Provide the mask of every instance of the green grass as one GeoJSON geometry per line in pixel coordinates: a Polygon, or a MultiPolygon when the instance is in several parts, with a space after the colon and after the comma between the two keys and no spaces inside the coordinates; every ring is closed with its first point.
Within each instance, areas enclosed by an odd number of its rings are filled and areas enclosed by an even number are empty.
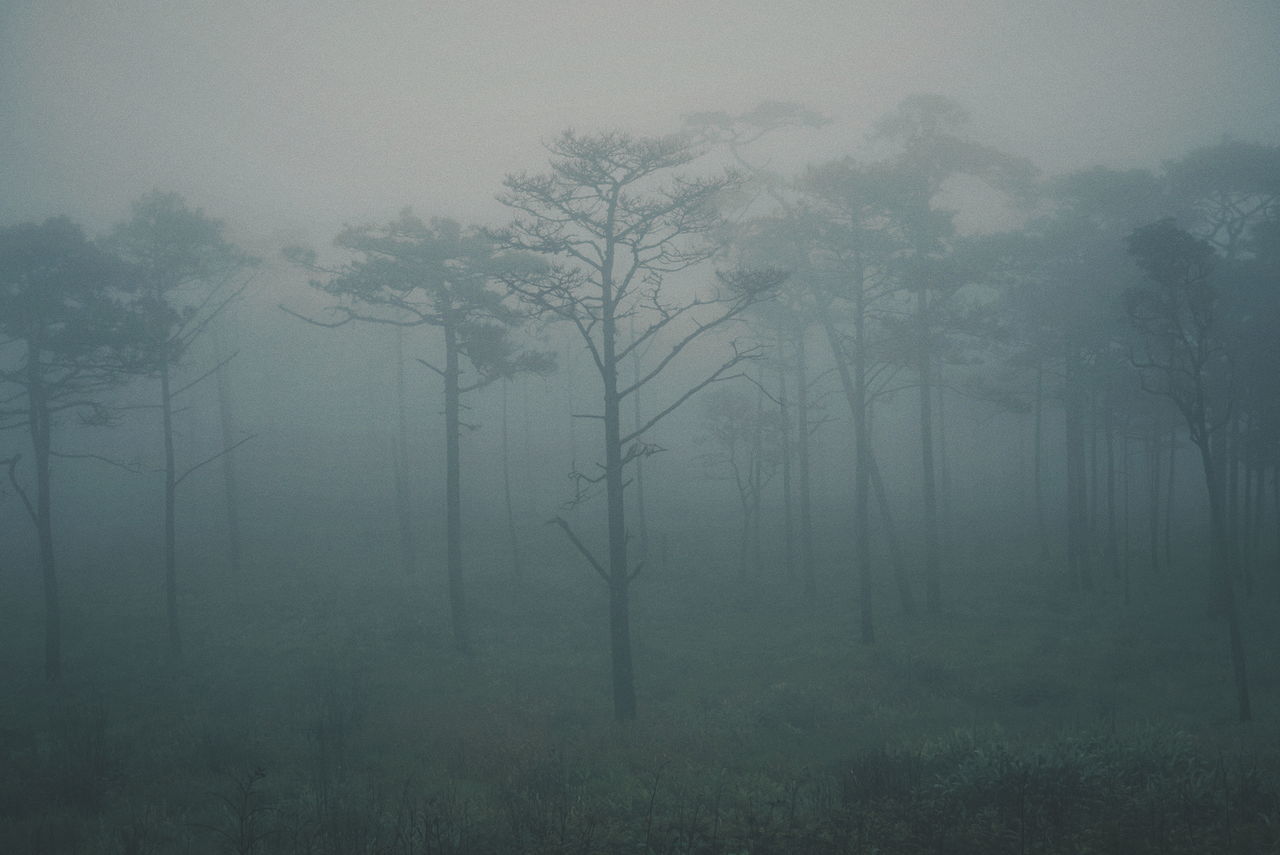
{"type": "Polygon", "coordinates": [[[637,585],[634,622],[640,719],[624,727],[611,722],[603,592],[594,576],[550,540],[532,544],[524,586],[510,584],[501,552],[470,551],[476,654],[465,658],[452,650],[439,570],[404,578],[386,561],[259,543],[239,580],[195,561],[184,564],[188,656],[179,667],[166,662],[155,570],[105,562],[66,577],[68,680],[55,690],[40,679],[38,599],[33,585],[17,583],[4,598],[0,656],[9,678],[0,689],[0,851],[20,853],[455,853],[476,852],[830,853],[843,852],[1280,852],[1280,661],[1268,588],[1247,604],[1257,722],[1236,724],[1223,628],[1207,617],[1194,572],[1137,580],[1135,602],[1126,608],[1116,592],[1071,593],[1055,569],[1006,558],[953,569],[946,614],[903,619],[884,591],[875,646],[858,644],[851,582],[835,567],[824,568],[822,599],[808,605],[785,577],[736,582],[731,545],[723,566],[654,566],[637,585]]]}

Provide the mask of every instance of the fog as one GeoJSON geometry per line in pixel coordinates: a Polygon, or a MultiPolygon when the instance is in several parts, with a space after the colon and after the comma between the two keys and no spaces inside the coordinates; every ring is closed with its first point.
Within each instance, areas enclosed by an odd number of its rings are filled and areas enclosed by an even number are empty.
{"type": "Polygon", "coordinates": [[[1271,0],[695,2],[0,0],[0,851],[31,853],[475,853],[1266,852],[1280,847],[1280,385],[1280,6],[1271,0]]]}
{"type": "Polygon", "coordinates": [[[100,228],[124,216],[129,200],[152,188],[174,189],[250,236],[297,230],[325,241],[339,224],[384,216],[404,205],[469,222],[502,217],[492,198],[506,172],[538,169],[544,159],[540,143],[566,128],[671,133],[685,113],[709,110],[745,111],[766,100],[800,102],[834,120],[826,133],[779,142],[777,169],[847,153],[861,143],[869,125],[912,92],[942,92],[967,107],[990,144],[1031,158],[1049,174],[1093,165],[1150,166],[1226,135],[1249,140],[1274,139],[1279,125],[1273,98],[1280,81],[1274,58],[1280,13],[1271,2],[958,2],[812,2],[801,10],[766,2],[719,3],[299,2],[256,3],[11,2],[0,13],[0,100],[5,110],[0,218],[12,222],[74,211],[84,223],[100,228]]]}

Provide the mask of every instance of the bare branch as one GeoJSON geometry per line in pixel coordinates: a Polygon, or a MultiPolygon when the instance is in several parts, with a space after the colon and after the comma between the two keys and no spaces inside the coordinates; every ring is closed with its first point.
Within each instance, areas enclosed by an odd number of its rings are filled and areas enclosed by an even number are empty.
{"type": "Polygon", "coordinates": [[[7,465],[8,476],[11,484],[23,503],[28,514],[33,523],[38,525],[38,518],[34,508],[26,492],[19,483],[16,478],[16,466],[20,459],[21,455],[16,455],[4,461],[7,465]]]}
{"type": "Polygon", "coordinates": [[[50,450],[50,456],[65,459],[87,459],[96,460],[134,474],[142,474],[147,471],[140,464],[123,462],[100,455],[91,453],[76,453],[58,452],[50,450]]]}
{"type": "Polygon", "coordinates": [[[222,457],[230,453],[235,449],[254,438],[257,434],[250,434],[231,445],[203,460],[189,468],[176,478],[174,482],[175,486],[180,483],[196,471],[209,463],[222,457]]]}
{"type": "Polygon", "coordinates": [[[224,367],[237,355],[238,351],[231,354],[207,371],[185,385],[170,394],[171,399],[180,395],[216,373],[224,367]]]}
{"type": "Polygon", "coordinates": [[[566,520],[559,515],[548,521],[548,524],[555,524],[562,528],[572,543],[587,560],[595,571],[606,584],[610,584],[610,577],[602,566],[593,555],[574,533],[566,520]]]}
{"type": "Polygon", "coordinates": [[[713,383],[734,379],[743,375],[739,373],[727,376],[723,373],[746,359],[754,358],[755,352],[758,348],[752,348],[746,351],[739,351],[735,344],[733,357],[724,363],[710,375],[688,389],[671,403],[635,430],[620,439],[623,444],[633,441],[700,391],[713,383]]]}

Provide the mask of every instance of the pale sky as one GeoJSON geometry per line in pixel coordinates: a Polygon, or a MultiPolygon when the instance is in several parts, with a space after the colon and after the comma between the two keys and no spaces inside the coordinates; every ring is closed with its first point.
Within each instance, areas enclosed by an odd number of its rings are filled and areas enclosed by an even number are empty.
{"type": "Polygon", "coordinates": [[[823,131],[792,134],[773,143],[774,164],[783,167],[856,151],[869,126],[909,93],[934,92],[950,96],[972,113],[972,136],[1025,156],[1050,174],[1093,165],[1151,166],[1227,135],[1258,142],[1280,143],[1280,2],[1276,0],[792,0],[344,0],[0,0],[0,226],[65,212],[94,231],[126,216],[129,201],[151,189],[176,190],[241,233],[268,241],[286,232],[325,242],[342,222],[382,221],[407,204],[422,214],[498,223],[504,212],[493,200],[505,172],[543,169],[542,141],[571,126],[583,131],[617,128],[643,133],[676,130],[683,113],[707,110],[745,111],[765,99],[799,101],[835,120],[823,131]]]}

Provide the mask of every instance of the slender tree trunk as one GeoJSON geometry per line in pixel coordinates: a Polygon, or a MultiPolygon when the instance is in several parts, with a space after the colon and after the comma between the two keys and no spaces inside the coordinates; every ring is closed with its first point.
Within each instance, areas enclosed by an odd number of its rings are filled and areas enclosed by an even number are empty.
{"type": "Polygon", "coordinates": [[[1087,459],[1088,463],[1087,488],[1087,531],[1091,534],[1085,548],[1096,555],[1099,545],[1095,538],[1101,530],[1100,519],[1102,505],[1099,497],[1102,481],[1098,474],[1099,464],[1098,444],[1099,426],[1097,394],[1090,390],[1085,393],[1088,401],[1087,411],[1088,439],[1087,459]]]}
{"type": "MultiPolygon", "coordinates": [[[[1223,431],[1224,455],[1221,459],[1225,470],[1225,509],[1231,565],[1238,578],[1242,578],[1245,570],[1240,547],[1241,538],[1240,487],[1240,448],[1241,440],[1239,417],[1231,417],[1223,431]]],[[[1245,579],[1246,591],[1249,583],[1245,579]]]]}
{"type": "Polygon", "coordinates": [[[618,380],[619,370],[616,345],[617,321],[613,282],[611,278],[613,247],[610,243],[605,262],[601,293],[601,372],[603,384],[603,414],[608,537],[609,546],[608,583],[610,599],[610,625],[611,671],[615,719],[621,722],[636,719],[636,702],[630,626],[630,591],[631,573],[628,564],[625,516],[623,455],[618,380]]]}
{"type": "Polygon", "coordinates": [[[1276,562],[1277,570],[1280,571],[1280,461],[1272,466],[1272,509],[1275,516],[1276,556],[1276,562]]]}
{"type": "MultiPolygon", "coordinates": [[[[242,547],[240,523],[239,492],[234,450],[222,453],[221,462],[228,530],[228,558],[233,572],[240,575],[242,566],[242,547]]],[[[219,324],[214,330],[218,340],[219,365],[216,371],[216,384],[222,445],[223,449],[231,449],[236,441],[236,428],[233,410],[228,364],[224,361],[229,357],[222,339],[222,328],[219,324]]]]}
{"type": "Polygon", "coordinates": [[[1120,560],[1119,564],[1123,590],[1123,601],[1127,606],[1131,601],[1131,480],[1131,462],[1130,438],[1126,419],[1121,437],[1122,473],[1122,531],[1119,545],[1120,553],[1120,560]]]}
{"type": "Polygon", "coordinates": [[[808,418],[808,389],[806,347],[805,337],[802,330],[796,341],[796,362],[797,450],[800,527],[800,545],[801,571],[806,599],[812,602],[817,597],[816,578],[816,564],[814,555],[810,471],[810,430],[808,418]]]}
{"type": "MultiPolygon", "coordinates": [[[[740,585],[745,585],[748,577],[749,557],[749,545],[751,541],[751,535],[753,516],[753,507],[750,484],[749,475],[744,479],[737,464],[733,463],[736,484],[741,514],[741,524],[738,553],[738,579],[740,585]]],[[[747,467],[749,472],[750,460],[747,467]]]]}
{"type": "Polygon", "coordinates": [[[860,637],[863,644],[873,644],[875,639],[872,595],[873,591],[869,524],[869,485],[870,451],[867,445],[866,396],[865,373],[859,357],[864,330],[859,297],[860,283],[854,282],[855,304],[855,337],[853,367],[846,358],[837,333],[830,319],[824,319],[823,326],[854,423],[855,445],[855,488],[853,522],[854,546],[854,560],[859,592],[860,637]]]}
{"type": "Polygon", "coordinates": [[[1067,496],[1067,554],[1069,571],[1072,584],[1087,591],[1093,589],[1093,576],[1089,550],[1088,511],[1085,450],[1084,397],[1079,374],[1078,354],[1068,342],[1064,364],[1064,417],[1065,421],[1067,496]]]}
{"type": "Polygon", "coordinates": [[[1040,548],[1040,561],[1047,562],[1050,557],[1049,542],[1044,499],[1043,470],[1043,363],[1037,360],[1035,392],[1034,396],[1033,465],[1034,496],[1037,531],[1040,548]]]}
{"type": "Polygon", "coordinates": [[[1173,547],[1172,543],[1174,520],[1175,479],[1178,441],[1176,424],[1171,423],[1169,431],[1168,479],[1166,488],[1164,541],[1165,559],[1165,567],[1172,571],[1173,567],[1173,547]]]}
{"type": "Polygon", "coordinates": [[[1234,571],[1231,566],[1230,533],[1220,476],[1205,429],[1202,424],[1198,442],[1210,506],[1213,559],[1228,626],[1230,651],[1236,690],[1239,720],[1245,723],[1252,720],[1251,703],[1242,633],[1234,589],[1234,571]]]}
{"type": "Polygon", "coordinates": [[[1237,545],[1238,555],[1237,559],[1244,582],[1246,596],[1251,596],[1253,592],[1252,556],[1254,511],[1254,476],[1255,468],[1249,464],[1249,456],[1247,452],[1247,425],[1242,417],[1240,432],[1237,436],[1237,456],[1241,470],[1240,481],[1240,500],[1237,545]]]}
{"type": "Polygon", "coordinates": [[[415,572],[418,564],[417,557],[411,482],[409,477],[408,424],[404,364],[403,327],[396,327],[396,376],[397,433],[393,448],[394,481],[397,506],[401,564],[403,571],[408,574],[415,572]]]}
{"type": "Polygon", "coordinates": [[[1148,450],[1146,456],[1149,480],[1148,513],[1148,524],[1150,569],[1153,575],[1158,575],[1160,571],[1160,499],[1163,464],[1161,450],[1159,424],[1153,420],[1147,435],[1148,450]]]}
{"type": "Polygon", "coordinates": [[[519,537],[515,522],[511,480],[508,400],[509,396],[508,381],[504,379],[501,384],[501,429],[502,439],[501,457],[505,511],[511,552],[514,579],[518,582],[523,580],[523,568],[519,537]]]}
{"type": "Polygon", "coordinates": [[[446,535],[448,584],[454,640],[458,651],[470,653],[470,635],[463,576],[462,551],[460,437],[460,417],[459,356],[455,330],[451,321],[443,325],[446,346],[445,389],[446,452],[446,535]]]}
{"type": "Polygon", "coordinates": [[[762,574],[763,563],[762,546],[762,496],[764,484],[763,479],[763,415],[764,409],[763,376],[760,376],[757,394],[754,431],[752,433],[752,449],[748,483],[750,487],[751,509],[752,564],[755,575],[760,578],[762,574]]]}
{"type": "Polygon", "coordinates": [[[1260,571],[1260,559],[1262,547],[1262,535],[1265,528],[1266,500],[1266,480],[1267,470],[1264,461],[1258,461],[1254,469],[1254,490],[1253,513],[1251,528],[1252,535],[1249,546],[1249,551],[1251,566],[1257,565],[1260,571]]]}
{"type": "Polygon", "coordinates": [[[873,583],[869,500],[872,459],[868,413],[867,376],[869,358],[866,330],[865,280],[860,269],[853,283],[854,315],[854,342],[852,366],[852,389],[856,405],[852,413],[855,435],[855,526],[858,540],[854,551],[859,570],[860,640],[866,646],[875,642],[873,616],[873,583]]]}
{"type": "Polygon", "coordinates": [[[937,374],[934,385],[936,401],[934,420],[936,427],[936,435],[939,488],[939,535],[940,551],[953,557],[956,553],[957,545],[954,539],[951,462],[948,451],[947,434],[945,366],[939,361],[935,368],[937,374]]]}
{"type": "Polygon", "coordinates": [[[29,432],[33,449],[36,484],[34,513],[33,520],[37,533],[45,614],[45,651],[44,668],[46,680],[56,682],[61,679],[62,671],[60,596],[55,563],[51,495],[51,420],[38,343],[29,343],[27,357],[27,388],[29,408],[29,432]]]}
{"type": "Polygon", "coordinates": [[[164,359],[160,364],[161,402],[165,468],[164,503],[164,542],[163,546],[169,649],[172,656],[178,659],[182,654],[182,644],[177,595],[176,568],[176,493],[177,479],[172,416],[172,406],[170,380],[170,363],[164,359]]]}
{"type": "Polygon", "coordinates": [[[894,517],[892,513],[886,490],[874,454],[868,454],[868,471],[879,509],[890,553],[890,558],[895,584],[898,591],[900,604],[904,614],[910,616],[916,614],[916,605],[894,517]]]}
{"type": "MultiPolygon", "coordinates": [[[[643,454],[635,460],[636,512],[639,532],[637,560],[641,563],[646,562],[649,554],[650,536],[647,520],[647,513],[645,493],[645,459],[643,454]]],[[[633,405],[633,419],[637,430],[642,423],[641,389],[638,385],[632,393],[633,405]]],[[[632,364],[634,375],[634,381],[638,384],[641,377],[640,353],[637,349],[633,354],[632,364]]],[[[629,319],[631,338],[635,338],[634,318],[629,319]]]]}
{"type": "Polygon", "coordinates": [[[926,609],[935,614],[941,611],[941,595],[938,520],[938,503],[934,454],[932,403],[932,372],[933,358],[930,333],[931,329],[927,288],[922,284],[918,287],[915,313],[917,342],[916,354],[919,389],[921,462],[923,474],[924,571],[926,591],[926,609]]]}
{"type": "MultiPolygon", "coordinates": [[[[784,520],[784,570],[788,580],[795,577],[795,542],[793,500],[791,417],[788,384],[788,372],[784,359],[778,374],[779,385],[780,431],[782,482],[784,520]]],[[[780,335],[777,340],[780,351],[784,348],[784,338],[780,335]]]]}
{"type": "MultiPolygon", "coordinates": [[[[1113,422],[1111,409],[1104,404],[1102,429],[1104,436],[1106,463],[1106,504],[1107,538],[1105,552],[1114,578],[1119,578],[1121,573],[1117,525],[1116,478],[1116,465],[1114,447],[1115,426],[1113,422]]],[[[1123,463],[1127,477],[1127,456],[1123,463]]],[[[1124,447],[1128,448],[1126,439],[1124,447]]]]}

